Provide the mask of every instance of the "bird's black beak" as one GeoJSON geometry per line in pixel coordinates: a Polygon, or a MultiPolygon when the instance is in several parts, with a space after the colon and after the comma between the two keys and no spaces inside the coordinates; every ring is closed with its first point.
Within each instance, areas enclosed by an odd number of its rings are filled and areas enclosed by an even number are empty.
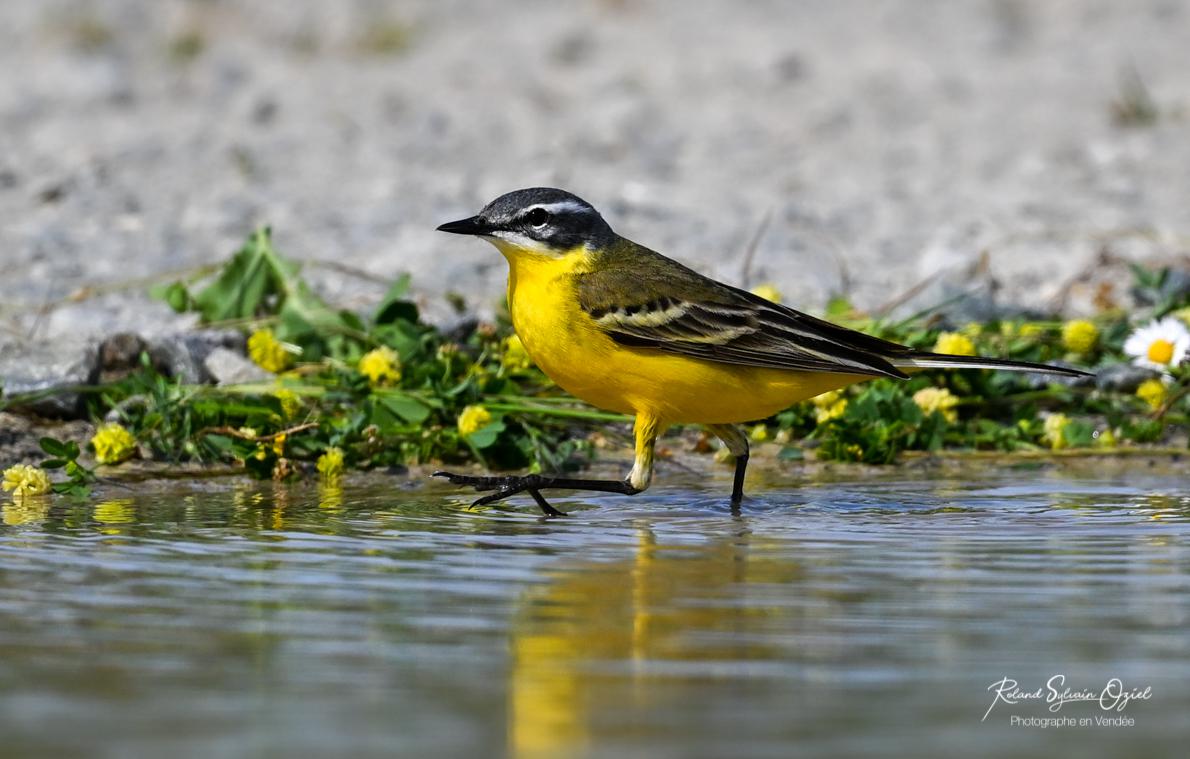
{"type": "Polygon", "coordinates": [[[474,216],[469,218],[445,223],[437,227],[437,231],[441,231],[455,234],[470,235],[488,235],[493,231],[493,227],[489,223],[478,216],[474,216]]]}

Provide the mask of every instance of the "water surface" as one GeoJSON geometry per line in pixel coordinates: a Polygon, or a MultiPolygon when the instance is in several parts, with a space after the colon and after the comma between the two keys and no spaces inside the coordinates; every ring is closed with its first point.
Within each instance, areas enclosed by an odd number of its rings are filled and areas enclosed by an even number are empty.
{"type": "Polygon", "coordinates": [[[765,492],[734,517],[723,505],[724,479],[680,478],[637,498],[570,496],[555,501],[573,516],[543,521],[529,503],[505,510],[467,511],[449,488],[412,489],[401,478],[349,482],[339,490],[224,480],[106,487],[90,501],[4,507],[0,529],[0,730],[5,756],[430,756],[819,756],[868,754],[998,756],[1014,753],[1180,756],[1190,727],[1190,500],[1179,477],[1138,471],[1099,476],[1013,471],[962,479],[894,471],[765,492]],[[1112,677],[1153,693],[1116,714],[1089,702],[1068,703],[1055,715],[1035,701],[994,707],[990,684],[1007,676],[1032,691],[1059,673],[1069,686],[1100,692],[1112,677]],[[1133,726],[1028,727],[1011,724],[1011,717],[1127,715],[1133,726]]]}

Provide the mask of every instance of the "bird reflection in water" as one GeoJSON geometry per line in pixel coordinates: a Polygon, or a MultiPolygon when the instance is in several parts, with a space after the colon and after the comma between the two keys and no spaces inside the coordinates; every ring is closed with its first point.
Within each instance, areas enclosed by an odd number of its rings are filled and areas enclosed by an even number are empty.
{"type": "Polygon", "coordinates": [[[764,551],[743,523],[734,533],[708,543],[663,545],[649,529],[640,528],[631,557],[617,562],[578,562],[555,569],[549,583],[529,591],[512,626],[509,734],[511,754],[520,758],[565,755],[581,750],[597,737],[627,738],[633,734],[632,714],[677,705],[683,693],[681,682],[704,677],[715,664],[770,659],[778,654],[746,634],[761,622],[767,626],[781,610],[747,605],[746,586],[750,583],[791,583],[802,574],[799,565],[776,551],[764,551]]]}

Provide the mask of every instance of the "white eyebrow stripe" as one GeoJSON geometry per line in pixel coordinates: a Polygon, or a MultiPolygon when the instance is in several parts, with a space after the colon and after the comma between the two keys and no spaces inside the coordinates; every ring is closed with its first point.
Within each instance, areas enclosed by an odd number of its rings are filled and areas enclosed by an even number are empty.
{"type": "Polygon", "coordinates": [[[567,212],[584,213],[590,213],[589,207],[572,200],[565,200],[547,204],[537,204],[526,209],[526,213],[535,209],[541,209],[551,213],[567,212]]]}

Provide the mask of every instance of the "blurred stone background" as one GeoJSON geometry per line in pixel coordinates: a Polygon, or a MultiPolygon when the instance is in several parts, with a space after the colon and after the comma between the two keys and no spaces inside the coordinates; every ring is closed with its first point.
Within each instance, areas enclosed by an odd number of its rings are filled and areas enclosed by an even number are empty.
{"type": "Polygon", "coordinates": [[[449,318],[444,291],[462,291],[475,309],[490,312],[502,294],[505,263],[489,245],[433,232],[438,223],[472,213],[495,194],[541,183],[570,189],[598,206],[619,232],[732,283],[775,283],[790,304],[814,311],[837,293],[868,309],[928,305],[970,286],[1004,306],[1082,313],[1112,299],[1127,302],[1128,259],[1185,266],[1190,232],[1190,3],[1173,0],[974,0],[682,2],[657,0],[324,2],[309,0],[5,0],[0,3],[0,350],[10,352],[132,328],[143,333],[178,328],[181,319],[143,295],[146,281],[227,258],[255,225],[270,223],[283,253],[306,262],[315,285],[335,303],[366,308],[395,274],[408,270],[430,318],[449,318]],[[756,253],[745,277],[744,251],[756,253]]]}

